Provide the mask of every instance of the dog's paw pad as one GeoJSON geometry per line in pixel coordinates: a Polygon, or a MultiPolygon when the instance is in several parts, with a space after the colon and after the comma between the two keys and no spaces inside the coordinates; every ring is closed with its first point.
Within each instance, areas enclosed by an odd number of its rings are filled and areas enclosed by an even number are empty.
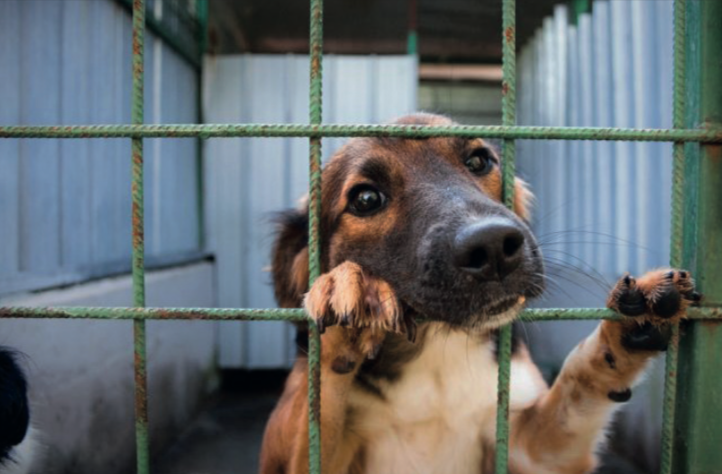
{"type": "Polygon", "coordinates": [[[634,351],[636,350],[643,351],[666,351],[671,337],[671,329],[669,325],[661,325],[645,322],[641,325],[635,324],[630,326],[622,335],[622,344],[626,349],[634,351]]]}
{"type": "Polygon", "coordinates": [[[608,307],[626,316],[639,316],[644,314],[647,310],[647,302],[642,291],[638,288],[636,280],[629,275],[625,275],[617,284],[610,295],[607,304],[608,307]]]}
{"type": "Polygon", "coordinates": [[[688,306],[698,303],[703,297],[695,290],[694,281],[689,271],[672,269],[663,269],[649,272],[636,280],[627,274],[618,282],[612,291],[607,302],[607,307],[627,316],[644,316],[653,321],[660,322],[683,317],[688,306]]]}

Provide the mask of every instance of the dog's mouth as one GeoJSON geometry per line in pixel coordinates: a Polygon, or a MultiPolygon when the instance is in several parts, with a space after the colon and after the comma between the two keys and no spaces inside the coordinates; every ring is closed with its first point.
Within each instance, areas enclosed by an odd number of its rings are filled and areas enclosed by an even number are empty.
{"type": "Polygon", "coordinates": [[[503,298],[488,305],[482,311],[485,315],[492,317],[500,315],[507,312],[512,309],[518,306],[522,307],[526,299],[524,296],[515,296],[513,297],[509,297],[503,298]]]}
{"type": "Polygon", "coordinates": [[[487,305],[468,320],[467,326],[472,329],[476,330],[487,331],[493,330],[508,324],[516,320],[520,313],[524,308],[526,300],[526,296],[517,296],[513,297],[507,297],[493,302],[487,305]]]}

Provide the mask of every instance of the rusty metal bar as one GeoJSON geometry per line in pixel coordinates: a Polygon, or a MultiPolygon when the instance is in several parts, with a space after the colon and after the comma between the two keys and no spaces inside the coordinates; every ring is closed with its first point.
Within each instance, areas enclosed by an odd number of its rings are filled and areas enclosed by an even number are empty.
{"type": "Polygon", "coordinates": [[[178,138],[199,137],[205,139],[223,137],[396,137],[416,138],[452,136],[474,138],[554,140],[600,140],[666,142],[693,142],[722,143],[722,128],[700,129],[631,129],[618,128],[473,125],[435,126],[354,124],[349,125],[331,124],[317,125],[287,124],[130,124],[126,125],[89,125],[67,126],[59,125],[37,126],[0,126],[0,138],[48,138],[59,139],[106,138],[178,138]]]}
{"type": "MultiPolygon", "coordinates": [[[[309,472],[313,474],[321,474],[321,399],[320,360],[321,344],[319,328],[312,319],[308,324],[309,341],[308,356],[309,454],[309,472]]],[[[309,211],[309,284],[310,286],[321,273],[321,243],[320,226],[321,202],[321,136],[311,136],[309,143],[309,186],[310,190],[309,211]]],[[[310,0],[310,73],[309,118],[311,126],[319,126],[322,121],[322,72],[323,50],[323,0],[310,0]]]]}
{"type": "MultiPolygon", "coordinates": [[[[665,358],[664,396],[661,441],[661,451],[660,474],[672,474],[676,398],[680,325],[677,323],[672,326],[672,333],[669,346],[665,358]]],[[[686,65],[686,0],[674,0],[674,42],[673,127],[681,130],[685,125],[685,100],[686,86],[685,79],[686,65]]],[[[673,149],[672,214],[671,219],[670,265],[677,268],[683,268],[684,226],[684,197],[685,178],[684,167],[685,155],[683,142],[674,142],[673,149]]]]}
{"type": "MultiPolygon", "coordinates": [[[[498,344],[498,370],[497,395],[495,470],[496,474],[506,474],[508,470],[510,381],[512,338],[512,329],[510,324],[500,328],[498,344]]],[[[502,102],[503,126],[514,126],[516,122],[516,64],[515,17],[516,5],[515,0],[504,0],[502,16],[503,73],[502,86],[502,102]]],[[[504,203],[508,208],[513,209],[514,195],[515,164],[515,139],[505,139],[503,143],[502,157],[503,173],[503,195],[504,203]]]]}
{"type": "MultiPolygon", "coordinates": [[[[141,137],[132,138],[132,180],[131,184],[132,204],[132,265],[133,299],[134,306],[141,308],[145,306],[144,230],[144,219],[143,142],[141,137]]],[[[146,350],[146,328],[144,319],[134,319],[133,329],[134,341],[135,409],[136,460],[138,474],[149,474],[148,404],[146,350]]],[[[134,0],[132,16],[132,100],[131,117],[133,124],[142,124],[144,120],[144,38],[146,9],[144,0],[134,0]]]]}
{"type": "MultiPolygon", "coordinates": [[[[45,319],[90,319],[123,320],[139,319],[148,320],[203,320],[214,321],[218,320],[269,321],[278,320],[304,322],[308,320],[304,309],[237,309],[215,308],[165,308],[105,307],[33,307],[9,306],[0,308],[0,318],[45,319]]],[[[613,320],[622,321],[624,317],[608,309],[586,308],[553,308],[551,309],[527,309],[521,313],[520,319],[524,321],[602,320],[613,320]]],[[[687,318],[694,320],[722,320],[722,308],[714,307],[689,308],[687,318]]]]}
{"type": "MultiPolygon", "coordinates": [[[[680,333],[673,440],[672,472],[716,474],[722,473],[722,398],[722,357],[722,324],[718,321],[696,321],[684,326],[680,333]]],[[[684,214],[682,260],[685,266],[693,272],[700,292],[704,295],[703,306],[722,308],[722,200],[719,195],[722,188],[722,145],[708,143],[686,144],[684,152],[684,214]]],[[[685,53],[684,71],[686,75],[684,126],[705,129],[722,126],[722,62],[719,57],[722,46],[722,2],[687,0],[685,12],[685,53]]]]}

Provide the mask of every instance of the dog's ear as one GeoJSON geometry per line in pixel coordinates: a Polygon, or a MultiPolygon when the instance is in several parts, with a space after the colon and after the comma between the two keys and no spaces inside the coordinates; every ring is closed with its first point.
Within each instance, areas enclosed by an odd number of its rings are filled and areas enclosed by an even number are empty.
{"type": "Polygon", "coordinates": [[[307,208],[305,204],[302,209],[286,211],[278,215],[276,221],[277,227],[272,254],[272,272],[275,295],[278,305],[283,308],[296,308],[301,306],[303,297],[308,288],[309,274],[308,268],[309,260],[307,243],[308,239],[308,213],[307,208]]]}
{"type": "Polygon", "coordinates": [[[515,186],[514,195],[514,212],[525,221],[529,222],[531,215],[531,211],[534,200],[534,196],[529,187],[528,183],[518,177],[515,177],[514,188],[515,186]]]}

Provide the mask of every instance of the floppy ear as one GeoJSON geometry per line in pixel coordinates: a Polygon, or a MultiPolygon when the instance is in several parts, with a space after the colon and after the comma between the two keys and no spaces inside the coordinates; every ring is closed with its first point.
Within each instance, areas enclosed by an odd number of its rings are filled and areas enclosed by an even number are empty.
{"type": "Polygon", "coordinates": [[[534,194],[530,191],[528,183],[518,177],[515,177],[514,188],[514,212],[524,220],[528,222],[531,216],[531,210],[534,199],[534,194]]]}
{"type": "Polygon", "coordinates": [[[309,260],[307,243],[308,239],[308,218],[307,205],[304,209],[290,210],[280,214],[276,220],[277,228],[272,253],[272,275],[276,300],[281,308],[301,308],[303,297],[308,288],[309,274],[308,270],[309,260]]]}

